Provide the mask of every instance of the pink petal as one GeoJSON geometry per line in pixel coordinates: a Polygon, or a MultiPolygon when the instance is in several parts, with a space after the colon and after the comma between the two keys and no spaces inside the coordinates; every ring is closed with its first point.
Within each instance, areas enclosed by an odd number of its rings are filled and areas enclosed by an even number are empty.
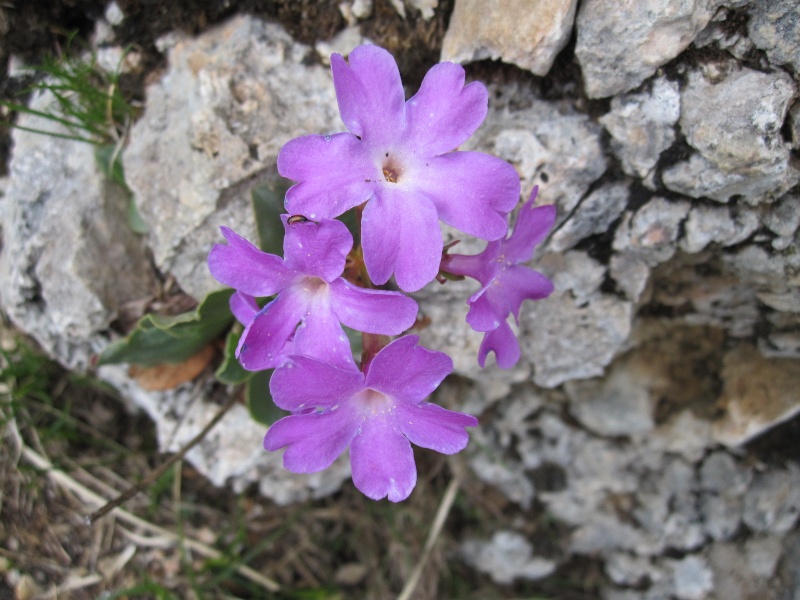
{"type": "Polygon", "coordinates": [[[284,177],[300,182],[289,189],[286,195],[285,208],[291,214],[301,214],[310,219],[335,218],[347,210],[368,200],[374,194],[372,181],[380,174],[366,152],[366,144],[348,132],[334,135],[310,135],[292,139],[281,148],[278,158],[278,171],[284,177]]]}
{"type": "Polygon", "coordinates": [[[293,353],[312,357],[344,369],[356,369],[349,340],[343,330],[338,319],[326,299],[313,303],[304,314],[302,323],[296,330],[294,337],[293,353]]]}
{"type": "Polygon", "coordinates": [[[241,324],[247,326],[260,310],[260,309],[253,296],[248,295],[241,292],[236,292],[231,297],[229,301],[229,305],[234,316],[241,324]]]}
{"type": "Polygon", "coordinates": [[[498,366],[504,369],[512,368],[520,358],[520,348],[516,338],[508,323],[504,321],[498,328],[485,334],[479,350],[478,359],[479,365],[484,369],[486,358],[489,352],[495,352],[496,360],[498,366]]]}
{"type": "Polygon", "coordinates": [[[281,216],[286,232],[283,245],[286,266],[302,274],[318,277],[329,283],[341,275],[344,269],[346,257],[352,247],[353,239],[346,226],[340,221],[325,219],[316,222],[308,221],[288,224],[288,215],[281,216]]]}
{"type": "Polygon", "coordinates": [[[222,234],[230,244],[215,244],[209,253],[208,264],[212,275],[220,282],[252,296],[262,297],[274,295],[289,285],[296,274],[286,267],[281,257],[263,252],[227,227],[221,227],[222,234]]]}
{"type": "Polygon", "coordinates": [[[414,324],[418,310],[417,304],[413,299],[396,292],[360,288],[340,278],[330,284],[331,298],[331,306],[337,317],[343,324],[358,331],[387,335],[399,335],[414,324]]]}
{"type": "Polygon", "coordinates": [[[420,165],[419,175],[415,174],[416,189],[430,197],[435,205],[441,220],[461,231],[482,239],[497,240],[507,233],[507,213],[515,207],[519,199],[520,187],[519,176],[512,165],[493,156],[475,152],[452,152],[444,155],[428,159],[424,166],[420,165]]]}
{"type": "Polygon", "coordinates": [[[240,339],[237,351],[237,357],[244,368],[255,371],[278,367],[287,358],[283,348],[293,334],[305,310],[305,306],[288,290],[281,294],[264,308],[250,323],[245,329],[240,339]]]}
{"type": "Polygon", "coordinates": [[[415,402],[419,402],[431,394],[453,369],[453,363],[449,356],[441,352],[431,351],[417,345],[420,339],[413,335],[407,335],[390,343],[377,354],[369,365],[366,375],[366,386],[394,398],[415,402]]]}
{"type": "Polygon", "coordinates": [[[465,427],[476,427],[479,423],[475,417],[462,413],[447,410],[437,405],[428,403],[415,404],[407,402],[398,402],[396,406],[396,418],[402,432],[415,445],[437,451],[446,454],[454,454],[464,449],[468,442],[469,437],[465,427]]]}
{"type": "Polygon", "coordinates": [[[275,370],[270,380],[270,391],[276,405],[285,410],[296,412],[310,408],[332,408],[337,405],[346,404],[350,398],[364,388],[364,376],[354,367],[347,369],[339,368],[315,358],[294,355],[280,368],[275,370]]]}
{"type": "Polygon", "coordinates": [[[357,489],[373,500],[378,500],[388,496],[389,501],[396,502],[404,500],[409,496],[415,485],[417,476],[413,453],[410,443],[402,434],[392,418],[377,418],[369,418],[362,424],[361,431],[352,439],[350,451],[353,481],[357,489]]]}
{"type": "Polygon", "coordinates": [[[497,275],[501,268],[501,264],[497,260],[502,248],[502,241],[494,241],[488,243],[486,248],[480,253],[476,255],[465,255],[453,254],[448,256],[443,263],[442,268],[451,274],[468,276],[478,281],[484,286],[491,282],[497,275]]]}
{"type": "Polygon", "coordinates": [[[540,273],[521,265],[512,265],[505,268],[492,285],[488,287],[484,295],[490,297],[490,301],[505,316],[512,313],[518,321],[520,306],[524,300],[538,300],[548,297],[554,289],[551,281],[540,273]]]}
{"type": "Polygon", "coordinates": [[[395,140],[403,125],[405,96],[399,72],[395,61],[389,52],[377,46],[366,45],[355,48],[349,55],[349,66],[340,54],[331,55],[331,66],[341,118],[348,130],[374,146],[382,146],[395,140]]]}
{"type": "Polygon", "coordinates": [[[379,286],[387,282],[393,271],[398,287],[407,292],[415,292],[434,279],[438,271],[443,243],[435,207],[426,196],[407,192],[401,189],[389,191],[385,186],[378,197],[368,203],[362,216],[362,244],[366,266],[371,280],[379,286]]]}
{"type": "Polygon", "coordinates": [[[470,308],[465,321],[471,326],[473,330],[481,332],[491,331],[497,328],[507,317],[509,313],[505,304],[502,298],[498,298],[484,291],[483,293],[475,294],[468,302],[470,308]]]}
{"type": "Polygon", "coordinates": [[[513,232],[504,245],[505,254],[509,261],[516,262],[526,262],[532,259],[534,249],[549,233],[555,221],[556,215],[556,206],[549,205],[534,207],[533,202],[535,198],[535,189],[532,197],[520,210],[513,232]]]}
{"type": "Polygon", "coordinates": [[[274,451],[287,446],[283,459],[283,464],[289,470],[296,473],[308,473],[320,471],[330,466],[333,462],[347,447],[357,432],[358,424],[354,419],[352,414],[344,410],[288,416],[278,421],[269,428],[264,439],[264,449],[274,451]]]}
{"type": "Polygon", "coordinates": [[[428,71],[419,90],[406,104],[406,136],[403,142],[407,147],[414,148],[423,156],[430,157],[451,151],[467,140],[477,129],[486,117],[488,106],[488,93],[484,85],[476,81],[464,87],[465,73],[461,66],[449,62],[437,64],[428,71]]]}

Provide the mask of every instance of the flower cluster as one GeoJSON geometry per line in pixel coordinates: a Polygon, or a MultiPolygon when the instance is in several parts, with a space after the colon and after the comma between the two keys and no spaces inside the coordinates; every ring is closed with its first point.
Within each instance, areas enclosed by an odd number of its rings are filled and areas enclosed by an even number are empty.
{"type": "Polygon", "coordinates": [[[508,216],[519,200],[520,180],[513,166],[491,155],[456,150],[482,123],[488,111],[488,90],[478,82],[465,85],[465,70],[452,63],[437,64],[427,73],[417,94],[406,101],[397,65],[389,52],[375,46],[360,46],[345,59],[336,53],[330,59],[340,114],[348,132],[329,135],[308,135],[286,142],[277,158],[279,174],[298,182],[288,190],[285,201],[283,258],[263,252],[228,228],[221,228],[227,244],[215,244],[208,257],[209,268],[217,280],[235,289],[230,308],[245,328],[236,353],[241,364],[248,370],[275,369],[269,387],[276,406],[292,413],[269,427],[264,443],[266,450],[284,449],[284,466],[297,473],[322,471],[349,447],[354,485],[370,498],[407,499],[417,480],[411,444],[449,454],[462,450],[468,442],[467,427],[478,426],[475,418],[424,401],[454,368],[448,355],[420,347],[418,336],[402,335],[416,325],[417,304],[403,293],[417,291],[442,273],[475,278],[482,286],[469,300],[468,323],[484,336],[478,359],[483,368],[487,354],[494,351],[499,367],[508,368],[518,361],[521,350],[507,319],[512,313],[517,320],[522,300],[547,297],[553,286],[544,276],[524,266],[554,222],[555,210],[548,206],[533,208],[536,192],[521,209],[513,233],[506,239],[508,216]],[[463,232],[488,241],[485,251],[473,257],[445,253],[439,220],[463,232]],[[360,228],[360,246],[353,249],[353,236],[337,217],[354,208],[360,228]],[[358,366],[342,325],[362,333],[364,349],[358,366]],[[349,266],[363,260],[363,277],[354,277],[349,266]],[[392,275],[401,292],[385,289],[392,275]],[[257,298],[270,298],[262,309],[257,298]]]}

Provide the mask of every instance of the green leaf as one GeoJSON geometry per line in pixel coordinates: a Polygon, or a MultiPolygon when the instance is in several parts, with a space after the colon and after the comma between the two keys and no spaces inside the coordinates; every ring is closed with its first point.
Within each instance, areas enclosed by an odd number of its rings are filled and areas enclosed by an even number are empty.
{"type": "Polygon", "coordinates": [[[284,228],[279,216],[285,213],[284,200],[286,192],[291,184],[290,180],[277,176],[265,183],[254,188],[252,192],[252,202],[259,239],[259,246],[263,251],[281,256],[283,252],[283,246],[284,228]]]}
{"type": "Polygon", "coordinates": [[[149,314],[142,317],[132,332],[124,338],[110,344],[103,350],[98,359],[97,365],[123,363],[133,363],[145,367],[149,367],[165,363],[180,363],[194,355],[204,346],[222,334],[230,325],[233,319],[228,303],[233,290],[227,289],[214,292],[208,295],[195,310],[175,316],[165,316],[149,314]]]}
{"type": "Polygon", "coordinates": [[[121,154],[115,144],[107,144],[99,146],[95,149],[95,157],[98,165],[107,178],[113,181],[127,190],[128,188],[125,179],[123,167],[121,160],[121,154]]]}
{"type": "Polygon", "coordinates": [[[127,221],[129,226],[134,233],[141,235],[143,235],[149,232],[149,227],[141,215],[132,195],[128,202],[127,209],[127,221]]]}
{"type": "Polygon", "coordinates": [[[245,395],[248,408],[253,419],[260,423],[269,426],[287,414],[287,413],[276,406],[273,401],[269,389],[269,381],[273,371],[271,368],[270,370],[255,372],[246,385],[245,395]]]}
{"type": "Polygon", "coordinates": [[[253,377],[254,373],[243,368],[235,355],[236,350],[242,331],[241,326],[234,326],[227,335],[222,364],[220,365],[215,374],[216,378],[222,383],[229,385],[236,385],[244,383],[253,377]]]}

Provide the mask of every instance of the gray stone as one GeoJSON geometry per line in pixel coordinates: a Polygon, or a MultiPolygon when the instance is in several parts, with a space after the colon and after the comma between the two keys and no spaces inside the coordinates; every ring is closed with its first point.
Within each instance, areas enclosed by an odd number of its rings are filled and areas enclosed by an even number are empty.
{"type": "Polygon", "coordinates": [[[534,366],[534,382],[543,387],[554,387],[568,380],[587,378],[601,375],[605,367],[624,346],[630,333],[632,314],[632,305],[607,295],[597,294],[588,299],[577,301],[570,293],[556,291],[547,299],[532,303],[521,314],[520,322],[521,328],[520,342],[523,354],[534,366]]]}
{"type": "Polygon", "coordinates": [[[713,493],[703,494],[700,503],[700,512],[705,531],[713,540],[729,540],[737,533],[742,519],[743,501],[741,496],[723,492],[719,494],[713,493]]]}
{"type": "Polygon", "coordinates": [[[800,468],[790,463],[786,469],[778,469],[756,474],[750,487],[745,496],[743,520],[753,531],[780,534],[785,534],[793,528],[800,514],[800,468]]]}
{"type": "Polygon", "coordinates": [[[745,209],[731,211],[729,207],[718,207],[703,205],[693,206],[685,225],[685,237],[681,238],[680,249],[690,253],[698,253],[711,243],[715,243],[725,246],[729,246],[740,243],[750,237],[759,226],[759,220],[757,215],[754,211],[745,209]]]}
{"type": "Polygon", "coordinates": [[[720,74],[693,70],[689,75],[687,84],[681,95],[681,128],[689,144],[700,152],[687,161],[675,165],[663,173],[663,181],[668,188],[695,198],[706,197],[726,203],[734,195],[740,195],[751,204],[778,197],[800,181],[800,172],[789,162],[790,144],[784,142],[780,132],[791,101],[798,91],[791,77],[782,72],[766,73],[726,65],[720,74]]]}
{"type": "Polygon", "coordinates": [[[612,364],[603,380],[570,381],[565,384],[566,391],[571,400],[570,411],[577,420],[588,429],[607,436],[634,436],[643,434],[655,428],[654,415],[655,404],[667,383],[666,374],[663,369],[663,363],[652,363],[651,358],[634,351],[612,364]]]}
{"type": "Polygon", "coordinates": [[[673,580],[676,597],[682,600],[703,600],[714,588],[714,576],[706,560],[702,556],[691,555],[673,563],[673,580]]]}
{"type": "MultiPolygon", "coordinates": [[[[122,190],[110,184],[97,167],[93,147],[85,143],[14,129],[14,151],[6,193],[0,202],[0,218],[3,224],[3,249],[0,255],[0,304],[18,327],[32,336],[52,356],[69,369],[86,370],[93,356],[108,343],[108,327],[127,303],[151,297],[157,293],[155,276],[149,265],[143,240],[132,232],[127,220],[128,198],[122,190]]],[[[64,135],[70,132],[50,120],[23,113],[18,125],[64,135]]],[[[36,97],[31,106],[34,110],[51,111],[54,101],[50,95],[36,97]]]]}
{"type": "MultiPolygon", "coordinates": [[[[716,0],[699,0],[691,2],[675,2],[668,0],[650,0],[620,4],[613,0],[590,0],[582,3],[576,19],[577,36],[576,55],[581,66],[587,95],[591,98],[607,97],[636,87],[686,48],[710,21],[721,2],[716,0]]],[[[723,2],[729,6],[743,4],[743,0],[723,2]]]]}
{"type": "Polygon", "coordinates": [[[534,99],[530,108],[515,110],[501,105],[519,102],[531,103],[530,93],[512,88],[490,88],[501,96],[490,109],[484,124],[461,148],[465,150],[477,150],[495,155],[513,164],[521,176],[523,196],[526,200],[535,184],[539,186],[538,203],[558,206],[558,224],[565,219],[588,191],[590,186],[605,172],[607,163],[601,144],[601,127],[586,116],[557,104],[534,99]]]}
{"type": "Polygon", "coordinates": [[[663,78],[655,79],[649,92],[630,94],[614,97],[611,103],[611,111],[599,119],[611,136],[611,148],[619,159],[626,174],[643,179],[652,174],[662,152],[671,146],[675,139],[674,127],[678,121],[680,114],[680,96],[677,83],[663,78]]]}
{"type": "Polygon", "coordinates": [[[746,490],[751,478],[749,471],[739,466],[729,452],[715,451],[707,456],[703,462],[700,470],[701,486],[703,490],[719,493],[728,493],[741,496],[746,490]]]}
{"type": "Polygon", "coordinates": [[[589,236],[605,232],[621,215],[628,201],[630,182],[616,182],[596,188],[589,195],[582,199],[580,203],[564,222],[555,230],[547,244],[548,249],[558,252],[562,252],[573,247],[579,242],[589,236]]]}
{"type": "Polygon", "coordinates": [[[782,553],[782,545],[780,540],[776,537],[766,536],[768,537],[758,537],[749,539],[745,544],[745,554],[751,570],[757,575],[766,579],[771,578],[775,572],[782,553]]]}
{"type": "Polygon", "coordinates": [[[618,286],[628,299],[634,302],[638,302],[645,291],[650,275],[650,269],[645,261],[632,252],[617,252],[612,255],[610,262],[609,273],[618,286]]]}
{"type": "Polygon", "coordinates": [[[800,9],[794,0],[772,0],[768,2],[755,2],[749,10],[748,31],[751,40],[761,49],[765,51],[771,63],[775,65],[790,65],[795,73],[800,72],[800,9]]]}
{"type": "Polygon", "coordinates": [[[570,290],[577,299],[582,300],[597,292],[603,282],[607,269],[584,252],[578,251],[570,251],[562,254],[545,254],[537,264],[537,269],[550,278],[557,290],[562,291],[570,290]]]}
{"type": "Polygon", "coordinates": [[[612,553],[606,561],[605,566],[605,572],[613,582],[619,585],[635,587],[641,585],[647,580],[651,580],[659,577],[658,569],[654,568],[649,558],[645,557],[633,556],[626,553],[612,553]]]}
{"type": "Polygon", "coordinates": [[[800,225],[800,195],[789,193],[770,207],[764,218],[764,224],[779,237],[772,241],[772,246],[777,250],[782,250],[787,248],[794,243],[794,235],[800,225]]]}
{"type": "Polygon", "coordinates": [[[442,60],[463,63],[486,59],[499,60],[515,64],[540,76],[547,74],[557,55],[569,41],[577,4],[577,0],[456,0],[455,5],[442,46],[442,60]]]}
{"type": "Polygon", "coordinates": [[[500,584],[509,584],[518,579],[536,580],[545,578],[555,571],[556,563],[552,560],[533,556],[533,546],[520,534],[513,531],[497,531],[488,543],[480,540],[467,540],[461,545],[460,553],[463,560],[480,571],[490,575],[494,581],[500,584]]]}
{"type": "Polygon", "coordinates": [[[126,176],[142,214],[151,229],[148,238],[159,270],[173,273],[183,290],[198,299],[220,286],[209,274],[205,260],[212,244],[221,240],[218,227],[223,224],[252,239],[256,236],[250,202],[252,186],[275,176],[275,160],[282,143],[301,134],[341,131],[330,74],[322,67],[303,64],[311,50],[294,42],[279,26],[239,16],[195,39],[178,36],[169,51],[169,68],[162,78],[148,88],[145,115],[132,127],[130,144],[124,155],[126,176]]]}
{"type": "Polygon", "coordinates": [[[684,201],[672,201],[657,196],[633,213],[626,213],[621,224],[616,231],[612,247],[617,251],[632,253],[651,267],[667,260],[676,253],[675,245],[681,226],[689,211],[691,205],[684,201]]]}

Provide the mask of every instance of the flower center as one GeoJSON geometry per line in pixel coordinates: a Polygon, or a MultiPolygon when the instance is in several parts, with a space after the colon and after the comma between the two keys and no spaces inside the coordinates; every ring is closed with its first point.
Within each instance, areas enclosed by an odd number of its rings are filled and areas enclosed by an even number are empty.
{"type": "Polygon", "coordinates": [[[390,152],[386,152],[384,158],[382,166],[382,171],[384,179],[387,183],[397,183],[405,170],[400,163],[397,161],[395,157],[390,156],[390,152]]]}

